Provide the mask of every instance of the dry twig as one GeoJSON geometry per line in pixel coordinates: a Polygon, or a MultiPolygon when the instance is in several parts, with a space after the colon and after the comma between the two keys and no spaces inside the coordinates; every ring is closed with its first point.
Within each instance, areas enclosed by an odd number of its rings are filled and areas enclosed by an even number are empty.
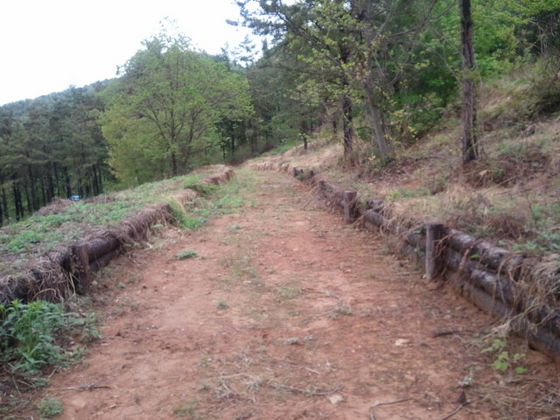
{"type": "Polygon", "coordinates": [[[97,389],[111,389],[111,387],[106,385],[105,385],[86,384],[88,385],[83,385],[79,386],[71,387],[60,388],[60,390],[84,391],[91,391],[97,389]]]}
{"type": "Polygon", "coordinates": [[[301,393],[306,395],[315,396],[328,396],[333,394],[341,390],[342,388],[341,386],[337,386],[331,390],[327,391],[319,390],[307,389],[303,389],[279,383],[269,382],[270,386],[276,389],[282,389],[297,393],[301,393]]]}
{"type": "Polygon", "coordinates": [[[395,400],[396,401],[383,402],[377,403],[370,407],[368,411],[369,417],[370,420],[376,420],[375,414],[374,413],[374,409],[381,406],[398,404],[404,402],[412,400],[412,398],[405,398],[407,399],[395,400]]]}

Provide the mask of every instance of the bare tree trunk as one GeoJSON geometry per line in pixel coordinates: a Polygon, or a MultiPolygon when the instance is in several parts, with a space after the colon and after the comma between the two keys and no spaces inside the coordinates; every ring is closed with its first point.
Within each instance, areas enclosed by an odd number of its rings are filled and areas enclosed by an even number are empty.
{"type": "Polygon", "coordinates": [[[391,158],[391,151],[387,140],[384,122],[382,116],[375,99],[373,91],[373,83],[369,77],[365,82],[365,89],[367,96],[367,102],[370,119],[374,133],[375,143],[376,143],[380,158],[383,164],[391,158]]]}
{"type": "Polygon", "coordinates": [[[352,121],[353,117],[352,112],[352,102],[350,97],[345,93],[342,100],[343,120],[343,130],[344,136],[343,140],[344,152],[344,157],[345,161],[351,164],[352,155],[353,147],[353,136],[352,121]]]}
{"type": "Polygon", "coordinates": [[[304,150],[306,151],[308,150],[308,146],[307,129],[305,118],[300,121],[300,136],[304,145],[304,150]]]}
{"type": "Polygon", "coordinates": [[[175,152],[172,152],[171,155],[172,174],[173,178],[174,177],[178,175],[178,169],[177,158],[175,152]]]}
{"type": "Polygon", "coordinates": [[[478,158],[478,143],[476,133],[476,103],[475,68],[475,60],[473,42],[473,25],[471,9],[471,0],[459,0],[460,4],[461,22],[462,62],[463,80],[462,78],[463,101],[462,119],[463,125],[463,132],[461,138],[463,163],[465,164],[478,158]]]}

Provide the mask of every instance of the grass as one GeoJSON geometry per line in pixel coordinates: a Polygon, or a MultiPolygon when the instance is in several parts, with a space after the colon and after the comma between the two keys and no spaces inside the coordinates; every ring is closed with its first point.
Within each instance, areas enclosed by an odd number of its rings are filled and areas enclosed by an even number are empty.
{"type": "Polygon", "coordinates": [[[219,310],[224,310],[229,309],[229,305],[227,303],[224,299],[219,299],[217,304],[216,307],[219,310]]]}
{"type": "Polygon", "coordinates": [[[189,402],[178,406],[174,408],[173,412],[174,416],[181,418],[186,418],[191,420],[195,420],[200,418],[197,412],[197,402],[189,402]]]}
{"type": "Polygon", "coordinates": [[[171,211],[177,225],[185,229],[193,230],[197,230],[206,225],[210,218],[232,213],[237,211],[241,208],[254,205],[254,201],[249,199],[247,193],[253,189],[256,181],[250,171],[238,170],[237,172],[238,176],[226,184],[219,186],[213,186],[203,195],[183,205],[174,201],[170,202],[171,211]]]}
{"type": "Polygon", "coordinates": [[[99,229],[116,228],[125,219],[152,205],[168,203],[177,225],[184,229],[195,230],[204,226],[212,216],[229,213],[251,203],[245,201],[244,192],[253,182],[248,172],[241,183],[234,179],[229,185],[220,186],[203,184],[201,179],[211,174],[212,168],[200,170],[195,173],[162,181],[149,183],[133,188],[66,205],[61,204],[54,214],[42,215],[36,214],[23,221],[0,228],[0,276],[17,274],[29,258],[36,258],[64,243],[70,242],[85,237],[87,233],[99,229]],[[191,203],[184,205],[177,200],[168,198],[186,188],[196,190],[200,196],[191,203]]]}
{"type": "Polygon", "coordinates": [[[74,361],[84,354],[79,349],[71,350],[66,350],[64,346],[64,339],[79,332],[83,341],[90,341],[100,336],[95,326],[96,320],[94,316],[90,314],[82,316],[65,312],[62,305],[41,301],[36,301],[25,304],[16,300],[9,306],[0,305],[0,358],[9,368],[12,374],[27,376],[33,376],[41,374],[41,369],[47,366],[63,367],[74,361]]]}
{"type": "Polygon", "coordinates": [[[176,257],[178,260],[182,260],[194,258],[198,256],[197,252],[192,250],[186,250],[179,252],[176,256],[176,257]]]}
{"type": "Polygon", "coordinates": [[[58,416],[63,413],[64,410],[61,402],[57,399],[53,397],[46,397],[40,401],[38,407],[38,411],[41,418],[53,418],[58,416]]]}

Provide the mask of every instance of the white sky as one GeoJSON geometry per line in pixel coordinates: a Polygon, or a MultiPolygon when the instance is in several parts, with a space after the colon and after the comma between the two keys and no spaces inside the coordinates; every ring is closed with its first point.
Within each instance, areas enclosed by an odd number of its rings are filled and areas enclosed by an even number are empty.
{"type": "Polygon", "coordinates": [[[141,46],[141,41],[158,32],[160,27],[159,22],[168,17],[175,21],[180,31],[190,37],[196,47],[215,55],[227,42],[232,49],[243,40],[248,31],[243,28],[233,27],[225,23],[226,19],[238,20],[239,11],[233,0],[4,0],[0,0],[0,105],[65,89],[71,85],[80,86],[115,76],[117,65],[123,65],[141,46]]]}

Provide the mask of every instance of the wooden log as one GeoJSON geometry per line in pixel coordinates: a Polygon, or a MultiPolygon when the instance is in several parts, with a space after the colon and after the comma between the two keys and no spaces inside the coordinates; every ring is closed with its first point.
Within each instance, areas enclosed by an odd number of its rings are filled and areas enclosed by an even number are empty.
{"type": "Polygon", "coordinates": [[[383,200],[367,200],[366,203],[366,208],[369,209],[373,210],[379,213],[384,209],[384,204],[383,200]]]}
{"type": "Polygon", "coordinates": [[[107,234],[102,236],[88,240],[87,243],[87,253],[89,261],[94,261],[112,251],[116,249],[121,245],[119,240],[115,236],[110,234],[107,234]]]}
{"type": "Polygon", "coordinates": [[[89,266],[89,270],[92,272],[99,270],[99,269],[104,267],[110,263],[110,261],[120,255],[121,249],[122,248],[118,248],[114,250],[113,250],[106,254],[92,261],[90,260],[89,266]]]}
{"type": "Polygon", "coordinates": [[[462,272],[467,280],[474,285],[485,290],[490,295],[510,305],[514,304],[516,294],[514,290],[515,285],[509,279],[497,276],[482,269],[474,262],[464,257],[454,250],[448,248],[445,253],[444,260],[447,267],[453,271],[462,272]]]}
{"type": "Polygon", "coordinates": [[[404,235],[404,239],[406,243],[417,249],[417,253],[420,252],[420,253],[425,252],[426,248],[426,243],[425,238],[424,236],[414,232],[409,232],[404,235]]]}
{"type": "Polygon", "coordinates": [[[89,259],[87,251],[88,248],[86,243],[82,242],[78,242],[71,245],[70,248],[72,256],[73,264],[71,275],[73,279],[76,290],[79,294],[86,294],[89,290],[91,283],[91,277],[89,273],[89,259]]]}
{"type": "Polygon", "coordinates": [[[446,236],[446,241],[451,248],[463,254],[467,252],[469,256],[476,255],[479,261],[493,270],[497,272],[503,272],[514,276],[518,274],[523,264],[523,257],[514,254],[503,248],[497,247],[486,241],[478,240],[472,236],[458,231],[454,229],[447,229],[446,236]]]}
{"type": "MultiPolygon", "coordinates": [[[[560,337],[557,335],[533,323],[522,317],[513,317],[512,322],[513,330],[520,335],[525,337],[532,346],[551,357],[556,362],[560,362],[560,337]]],[[[515,315],[509,307],[503,303],[496,300],[483,290],[464,282],[457,282],[453,285],[463,296],[485,311],[497,317],[504,318],[510,318],[515,315]]]]}
{"type": "Polygon", "coordinates": [[[0,304],[6,305],[10,304],[13,300],[18,299],[25,303],[29,300],[30,292],[30,279],[21,277],[8,276],[3,278],[0,283],[0,304]]]}
{"type": "Polygon", "coordinates": [[[381,214],[374,210],[367,210],[363,215],[365,220],[370,223],[379,228],[383,227],[385,220],[385,219],[381,214]]]}
{"type": "Polygon", "coordinates": [[[426,230],[425,267],[427,279],[432,281],[440,277],[444,270],[444,264],[442,243],[442,239],[444,236],[444,225],[441,223],[428,222],[425,226],[426,230]]]}
{"type": "Polygon", "coordinates": [[[540,305],[540,307],[527,310],[527,298],[514,282],[509,279],[494,274],[484,270],[471,261],[463,261],[461,255],[447,248],[445,261],[448,268],[454,272],[465,282],[484,291],[491,297],[509,307],[516,313],[526,313],[527,318],[543,328],[552,332],[560,337],[560,309],[556,308],[552,308],[547,305],[540,305]]]}

